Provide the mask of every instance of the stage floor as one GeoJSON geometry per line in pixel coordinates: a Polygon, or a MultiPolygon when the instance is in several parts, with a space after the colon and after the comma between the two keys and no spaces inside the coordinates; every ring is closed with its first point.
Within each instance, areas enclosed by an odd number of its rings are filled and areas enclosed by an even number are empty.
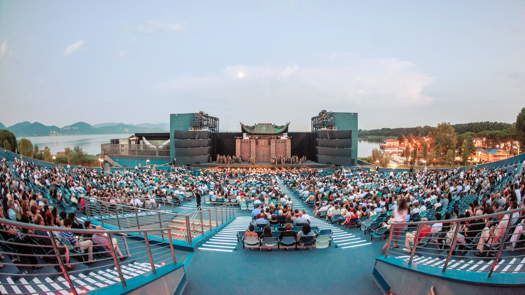
{"type": "Polygon", "coordinates": [[[193,164],[189,166],[199,168],[209,168],[213,167],[226,168],[282,168],[326,168],[335,167],[332,165],[326,164],[322,164],[315,162],[311,161],[307,161],[300,164],[274,164],[267,162],[258,162],[254,164],[245,162],[243,163],[232,163],[228,164],[212,162],[207,163],[193,164]]]}

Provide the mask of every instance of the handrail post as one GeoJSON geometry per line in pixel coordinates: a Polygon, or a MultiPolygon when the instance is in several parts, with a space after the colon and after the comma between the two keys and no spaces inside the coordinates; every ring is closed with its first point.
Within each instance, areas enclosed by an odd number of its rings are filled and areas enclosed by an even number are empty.
{"type": "MultiPolygon", "coordinates": [[[[417,239],[418,239],[421,227],[420,223],[419,225],[418,223],[415,235],[413,239],[413,245],[410,251],[410,257],[408,263],[408,265],[412,265],[413,259],[414,254],[415,254],[417,243],[417,239]]],[[[405,243],[407,238],[405,234],[405,243]]]]}
{"type": "Polygon", "coordinates": [[[122,228],[120,224],[120,221],[119,216],[118,207],[116,207],[116,212],[117,224],[119,229],[123,229],[122,228]]]}
{"type": "Polygon", "coordinates": [[[456,246],[457,240],[457,235],[459,231],[459,224],[456,220],[455,224],[455,228],[453,238],[451,244],[450,249],[448,253],[447,257],[443,266],[442,272],[445,272],[447,268],[449,262],[453,252],[454,252],[456,246]]]}
{"type": "Polygon", "coordinates": [[[134,208],[135,212],[136,224],[138,229],[140,229],[140,226],[138,218],[138,212],[137,208],[134,208]]]}
{"type": "Polygon", "coordinates": [[[203,211],[201,210],[199,210],[200,217],[201,233],[203,235],[204,235],[204,231],[203,216],[203,211]]]}
{"type": "Polygon", "coordinates": [[[188,244],[191,245],[192,243],[191,227],[190,222],[190,216],[186,215],[185,219],[186,221],[186,239],[188,244]]]}
{"type": "Polygon", "coordinates": [[[56,257],[58,263],[63,275],[71,289],[71,290],[74,295],[78,295],[78,293],[66,270],[59,250],[52,230],[49,233],[52,244],[56,257]]]}
{"type": "Polygon", "coordinates": [[[212,228],[212,222],[211,218],[212,220],[211,213],[211,208],[208,208],[208,218],[210,231],[212,228]]]}
{"type": "Polygon", "coordinates": [[[213,208],[215,209],[215,216],[216,214],[215,219],[216,223],[215,226],[218,226],[219,224],[218,208],[217,207],[213,208]]]}
{"type": "Polygon", "coordinates": [[[168,228],[168,236],[170,248],[171,253],[172,257],[173,263],[177,263],[176,258],[175,252],[174,249],[172,235],[171,230],[172,229],[168,228]]]}
{"type": "Polygon", "coordinates": [[[163,229],[161,215],[159,210],[158,215],[159,223],[161,231],[161,235],[164,240],[164,233],[162,229],[163,229]]]}
{"type": "Polygon", "coordinates": [[[145,243],[146,241],[146,248],[149,262],[153,273],[156,274],[156,270],[154,262],[151,251],[148,235],[147,231],[145,231],[143,232],[145,243]]]}
{"type": "Polygon", "coordinates": [[[498,264],[501,258],[501,255],[504,248],[504,244],[507,237],[510,226],[512,223],[512,214],[509,214],[509,219],[505,229],[505,232],[502,238],[501,239],[497,255],[495,260],[489,271],[488,276],[490,278],[495,268],[498,264]]]}
{"type": "Polygon", "coordinates": [[[121,266],[118,259],[117,254],[115,250],[115,247],[112,240],[111,233],[107,233],[107,236],[111,250],[111,253],[113,257],[113,261],[115,266],[121,282],[123,287],[126,288],[127,286],[126,282],[121,269],[121,266]]]}
{"type": "Polygon", "coordinates": [[[393,237],[395,228],[395,226],[391,225],[388,238],[386,242],[386,245],[383,247],[384,251],[384,256],[386,257],[388,256],[388,252],[390,248],[390,246],[392,242],[393,237]]]}

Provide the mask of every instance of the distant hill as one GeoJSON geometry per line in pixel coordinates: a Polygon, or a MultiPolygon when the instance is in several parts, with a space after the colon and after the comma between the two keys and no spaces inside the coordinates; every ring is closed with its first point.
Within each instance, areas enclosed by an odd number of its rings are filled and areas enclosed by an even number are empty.
{"type": "Polygon", "coordinates": [[[12,132],[17,136],[34,136],[49,135],[59,133],[60,128],[56,126],[50,126],[37,122],[32,123],[28,121],[24,121],[8,127],[8,130],[12,132]]]}
{"type": "MultiPolygon", "coordinates": [[[[143,124],[135,125],[120,123],[103,123],[94,125],[84,122],[78,122],[61,128],[56,126],[48,126],[38,122],[33,122],[23,121],[25,122],[18,123],[7,128],[18,137],[40,136],[57,135],[72,135],[105,134],[128,133],[137,133],[142,132],[146,133],[151,132],[168,132],[169,127],[165,124],[143,124]]],[[[0,127],[6,128],[2,124],[0,127]]]]}

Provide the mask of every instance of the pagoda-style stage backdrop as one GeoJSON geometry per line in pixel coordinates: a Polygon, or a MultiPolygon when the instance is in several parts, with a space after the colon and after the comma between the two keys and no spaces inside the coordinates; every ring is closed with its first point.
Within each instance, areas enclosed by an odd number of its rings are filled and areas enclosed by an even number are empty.
{"type": "Polygon", "coordinates": [[[291,138],[287,135],[289,123],[280,126],[269,123],[261,123],[250,126],[241,123],[243,137],[236,137],[235,155],[244,161],[253,162],[273,162],[278,159],[291,157],[291,138]]]}

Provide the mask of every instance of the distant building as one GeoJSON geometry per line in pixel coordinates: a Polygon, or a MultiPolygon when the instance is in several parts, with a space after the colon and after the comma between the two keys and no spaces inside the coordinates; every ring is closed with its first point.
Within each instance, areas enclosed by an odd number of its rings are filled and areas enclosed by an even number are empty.
{"type": "Polygon", "coordinates": [[[503,160],[508,158],[511,156],[509,152],[503,149],[495,148],[477,148],[475,154],[471,156],[471,160],[474,162],[491,162],[503,160]]]}

